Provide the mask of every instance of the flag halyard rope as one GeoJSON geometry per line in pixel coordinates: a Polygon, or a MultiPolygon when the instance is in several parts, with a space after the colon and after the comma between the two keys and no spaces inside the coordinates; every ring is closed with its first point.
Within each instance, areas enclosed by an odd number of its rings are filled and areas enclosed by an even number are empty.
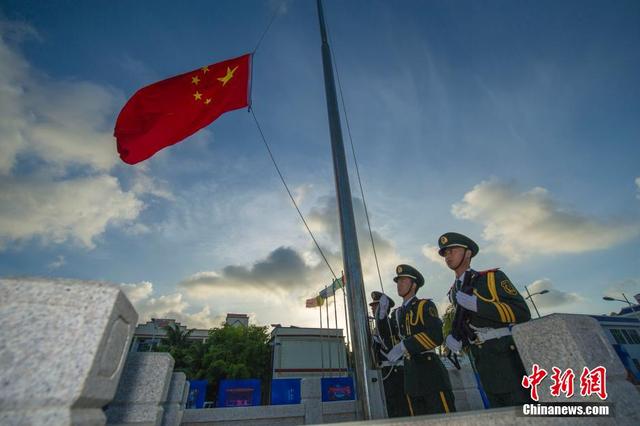
{"type": "Polygon", "coordinates": [[[322,249],[316,239],[298,205],[294,198],[274,157],[273,154],[256,117],[252,107],[250,111],[270,158],[273,163],[282,183],[286,190],[307,231],[311,237],[322,258],[330,271],[334,280],[338,279],[327,259],[322,249]]]}

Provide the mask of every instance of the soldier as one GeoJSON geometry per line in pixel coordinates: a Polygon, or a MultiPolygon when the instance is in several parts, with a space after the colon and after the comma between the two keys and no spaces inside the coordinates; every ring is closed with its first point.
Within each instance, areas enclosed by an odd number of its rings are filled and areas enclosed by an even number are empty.
{"type": "Polygon", "coordinates": [[[473,361],[492,408],[524,404],[530,402],[527,394],[521,384],[525,371],[511,335],[511,325],[530,320],[530,311],[524,300],[507,276],[502,271],[495,269],[479,272],[470,268],[471,259],[480,251],[478,245],[467,236],[451,232],[443,234],[439,239],[439,253],[444,259],[448,267],[455,272],[456,279],[449,292],[449,299],[456,309],[456,313],[451,334],[446,337],[446,346],[454,353],[469,345],[473,361]]]}
{"type": "Polygon", "coordinates": [[[373,336],[374,342],[374,350],[379,369],[381,367],[387,410],[388,418],[399,417],[404,417],[409,415],[408,405],[404,393],[404,373],[402,359],[393,364],[382,355],[390,350],[398,341],[398,334],[394,324],[389,318],[390,309],[394,307],[395,303],[386,294],[376,291],[371,292],[372,301],[370,304],[375,322],[375,327],[373,336]]]}
{"type": "Polygon", "coordinates": [[[404,356],[404,388],[411,416],[416,415],[455,412],[455,404],[448,373],[439,357],[433,350],[443,343],[442,324],[435,305],[430,299],[417,299],[416,294],[417,290],[424,285],[424,279],[420,272],[411,266],[402,264],[397,266],[396,271],[397,275],[394,279],[397,285],[397,292],[403,299],[403,304],[393,312],[392,316],[396,324],[400,341],[386,355],[390,362],[394,362],[404,356]]]}

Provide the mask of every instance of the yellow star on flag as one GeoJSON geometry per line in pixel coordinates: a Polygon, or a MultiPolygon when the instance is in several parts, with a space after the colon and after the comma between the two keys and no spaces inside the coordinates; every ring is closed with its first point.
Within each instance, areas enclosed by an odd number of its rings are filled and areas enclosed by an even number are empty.
{"type": "Polygon", "coordinates": [[[197,76],[193,76],[195,77],[192,77],[192,83],[196,85],[200,82],[200,80],[197,76]]]}
{"type": "Polygon", "coordinates": [[[221,83],[222,81],[223,86],[225,86],[228,81],[232,78],[233,78],[233,74],[234,74],[238,67],[239,66],[237,66],[233,68],[233,70],[228,67],[227,68],[227,72],[225,76],[217,78],[221,83]]]}
{"type": "Polygon", "coordinates": [[[201,100],[202,96],[202,94],[200,92],[196,91],[193,95],[195,100],[201,100]]]}
{"type": "Polygon", "coordinates": [[[211,98],[207,98],[204,103],[208,105],[209,104],[210,104],[212,100],[211,98]]]}
{"type": "Polygon", "coordinates": [[[202,73],[205,73],[209,72],[209,70],[208,66],[205,66],[200,69],[204,72],[202,73]]]}

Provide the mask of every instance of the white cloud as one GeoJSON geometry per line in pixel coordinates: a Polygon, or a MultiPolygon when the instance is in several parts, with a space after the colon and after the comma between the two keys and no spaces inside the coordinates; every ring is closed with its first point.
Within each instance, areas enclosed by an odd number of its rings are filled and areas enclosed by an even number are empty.
{"type": "Polygon", "coordinates": [[[136,218],[143,208],[143,203],[131,193],[126,193],[121,190],[115,177],[104,175],[92,177],[80,178],[70,180],[52,181],[37,179],[32,180],[0,179],[0,247],[10,241],[23,241],[38,237],[45,243],[61,243],[71,240],[89,248],[93,248],[97,237],[104,232],[109,224],[127,224],[136,218]]]}
{"type": "Polygon", "coordinates": [[[292,0],[271,0],[270,3],[270,9],[274,10],[279,16],[282,16],[287,14],[289,9],[289,6],[292,2],[292,0]]]}
{"type": "Polygon", "coordinates": [[[311,184],[303,184],[293,189],[293,196],[295,201],[298,206],[300,206],[306,198],[309,193],[313,190],[313,185],[311,184]]]}
{"type": "Polygon", "coordinates": [[[167,182],[161,182],[147,174],[146,173],[146,167],[143,166],[135,169],[134,183],[131,189],[132,192],[138,195],[147,194],[151,195],[171,201],[175,201],[175,197],[168,187],[167,182]]]}
{"type": "Polygon", "coordinates": [[[89,82],[75,81],[69,82],[61,81],[57,82],[33,69],[17,50],[8,44],[6,36],[16,26],[0,21],[0,83],[0,149],[3,153],[0,162],[0,174],[8,175],[15,166],[18,155],[22,153],[36,155],[48,164],[62,167],[72,164],[88,165],[96,170],[109,170],[117,161],[114,140],[111,134],[113,125],[109,121],[114,111],[122,101],[121,96],[110,89],[89,82]]]}
{"type": "Polygon", "coordinates": [[[607,221],[589,217],[564,207],[550,196],[546,189],[539,187],[521,193],[514,185],[495,181],[483,181],[465,194],[462,201],[452,206],[452,212],[455,217],[480,223],[484,226],[483,237],[493,243],[494,248],[500,253],[513,261],[519,261],[531,255],[540,254],[577,253],[608,248],[614,245],[636,237],[640,234],[640,224],[632,221],[611,220],[607,221]]]}
{"type": "Polygon", "coordinates": [[[306,289],[315,282],[322,282],[322,275],[327,273],[321,267],[325,265],[308,265],[299,253],[291,248],[281,247],[274,250],[264,259],[256,262],[250,267],[239,265],[230,265],[223,268],[220,272],[208,271],[200,272],[193,275],[178,285],[188,291],[206,292],[221,287],[237,289],[244,289],[250,291],[262,289],[289,291],[293,290],[306,289]]]}
{"type": "Polygon", "coordinates": [[[139,316],[138,323],[143,323],[151,320],[151,318],[171,318],[190,328],[207,329],[220,325],[225,316],[215,316],[211,314],[209,306],[205,305],[198,312],[192,312],[191,305],[184,300],[183,294],[177,293],[153,297],[153,284],[147,281],[134,284],[121,284],[120,287],[125,293],[134,306],[139,316]]]}
{"type": "MultiPolygon", "coordinates": [[[[562,306],[572,305],[577,303],[581,303],[585,301],[583,297],[576,293],[570,292],[564,292],[555,288],[551,280],[544,278],[535,281],[526,287],[533,296],[536,306],[540,309],[544,309],[548,310],[562,306]],[[534,295],[532,294],[547,290],[545,294],[534,295]]],[[[527,300],[527,301],[532,309],[531,300],[527,300]]],[[[528,297],[526,291],[522,295],[524,297],[528,297]]]]}
{"type": "Polygon", "coordinates": [[[65,257],[61,255],[59,255],[55,260],[49,263],[48,267],[51,269],[57,269],[65,265],[66,263],[65,257]]]}
{"type": "Polygon", "coordinates": [[[21,83],[22,76],[28,72],[29,65],[22,57],[9,48],[5,41],[5,35],[10,35],[16,27],[10,28],[7,22],[0,21],[0,149],[0,175],[7,175],[12,167],[17,153],[23,149],[26,144],[22,133],[25,127],[24,118],[24,112],[21,106],[25,89],[21,83]]]}
{"type": "Polygon", "coordinates": [[[36,238],[47,244],[74,241],[88,248],[94,248],[97,238],[109,225],[127,226],[132,234],[147,232],[148,228],[140,223],[133,223],[143,208],[143,204],[136,196],[146,193],[171,200],[171,193],[160,184],[145,176],[143,167],[137,168],[132,192],[123,192],[117,179],[109,173],[118,160],[112,135],[114,113],[124,100],[121,94],[109,88],[85,81],[65,80],[56,81],[30,66],[19,50],[20,42],[38,37],[35,30],[27,25],[0,20],[0,153],[0,250],[9,243],[21,243],[36,238]]]}
{"type": "Polygon", "coordinates": [[[434,263],[435,263],[444,268],[447,269],[446,264],[442,258],[439,253],[439,247],[427,244],[422,246],[422,253],[424,257],[434,263]]]}
{"type": "MultiPolygon", "coordinates": [[[[228,265],[215,270],[198,272],[180,282],[177,287],[189,301],[207,302],[215,314],[222,315],[227,312],[239,312],[254,315],[258,324],[285,323],[297,325],[317,326],[318,310],[305,308],[304,300],[312,297],[333,279],[330,272],[310,240],[304,248],[280,247],[270,251],[266,256],[254,262],[228,265]]],[[[334,197],[322,197],[306,216],[307,220],[335,273],[339,275],[341,271],[342,258],[339,251],[329,249],[340,245],[336,202],[334,197]]],[[[363,206],[360,200],[354,199],[363,272],[367,296],[370,290],[380,290],[377,270],[371,248],[369,235],[363,213],[363,206]]],[[[395,286],[390,279],[399,261],[393,244],[374,231],[373,236],[381,272],[387,291],[391,297],[395,297],[395,286]]],[[[344,313],[342,306],[342,295],[340,292],[337,305],[339,322],[344,323],[344,313]]]]}
{"type": "Polygon", "coordinates": [[[141,301],[149,297],[153,290],[153,286],[151,282],[145,281],[140,283],[134,284],[120,284],[120,287],[127,296],[131,302],[131,303],[135,305],[141,301]]]}

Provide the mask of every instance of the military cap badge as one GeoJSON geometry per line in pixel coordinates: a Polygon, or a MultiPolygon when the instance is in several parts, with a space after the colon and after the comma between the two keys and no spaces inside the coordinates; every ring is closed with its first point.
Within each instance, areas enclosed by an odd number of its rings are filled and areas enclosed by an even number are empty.
{"type": "Polygon", "coordinates": [[[401,274],[403,270],[402,267],[403,266],[397,266],[396,272],[397,274],[401,274]]]}
{"type": "Polygon", "coordinates": [[[441,235],[440,242],[442,245],[447,244],[448,240],[446,236],[444,234],[442,237],[441,235]]]}

